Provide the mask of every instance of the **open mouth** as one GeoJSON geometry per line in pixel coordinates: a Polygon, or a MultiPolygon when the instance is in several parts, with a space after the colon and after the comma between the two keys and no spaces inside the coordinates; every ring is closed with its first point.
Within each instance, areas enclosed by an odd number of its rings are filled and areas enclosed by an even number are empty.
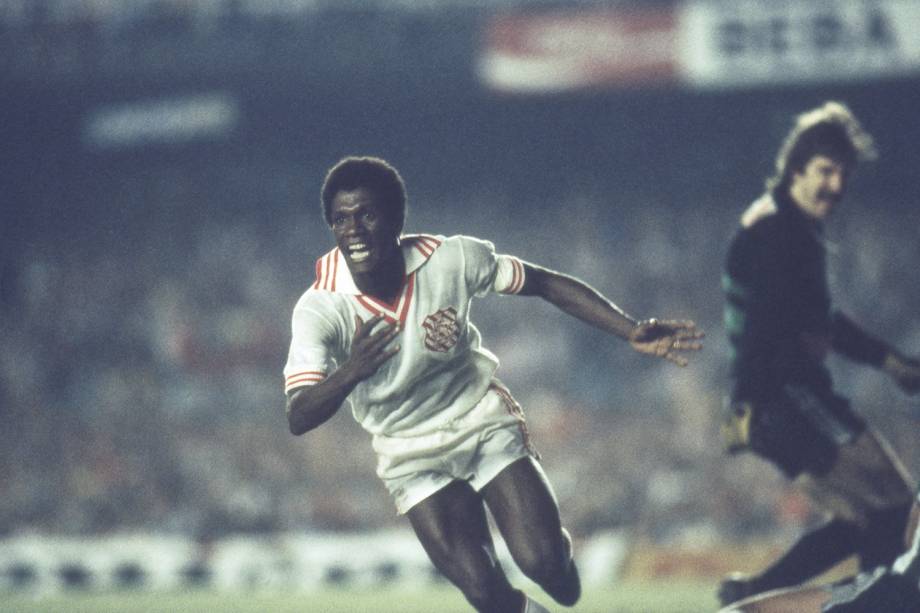
{"type": "Polygon", "coordinates": [[[818,198],[824,202],[828,205],[833,206],[841,199],[841,195],[837,193],[827,191],[823,191],[818,194],[818,198]]]}
{"type": "Polygon", "coordinates": [[[368,259],[371,253],[369,248],[366,243],[361,242],[357,242],[346,246],[346,251],[352,262],[359,263],[368,259]]]}

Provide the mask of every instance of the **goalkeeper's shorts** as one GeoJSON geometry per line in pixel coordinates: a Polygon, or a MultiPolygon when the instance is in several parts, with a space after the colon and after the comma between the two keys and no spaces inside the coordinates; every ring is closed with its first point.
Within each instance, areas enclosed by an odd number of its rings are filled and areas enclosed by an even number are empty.
{"type": "Polygon", "coordinates": [[[851,409],[847,400],[827,390],[815,390],[804,386],[786,385],[781,394],[772,399],[753,402],[732,402],[722,426],[723,443],[728,452],[752,451],[776,465],[790,480],[805,472],[820,476],[829,471],[836,461],[840,446],[851,442],[866,429],[866,422],[851,409]]]}

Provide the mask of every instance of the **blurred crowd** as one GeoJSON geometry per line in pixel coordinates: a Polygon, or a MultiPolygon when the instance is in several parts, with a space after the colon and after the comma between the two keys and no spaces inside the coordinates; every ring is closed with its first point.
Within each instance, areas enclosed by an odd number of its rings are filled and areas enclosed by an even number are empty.
{"type": "MultiPolygon", "coordinates": [[[[138,178],[132,199],[119,204],[142,212],[118,233],[34,232],[5,253],[0,352],[0,534],[27,530],[79,534],[139,530],[173,532],[207,538],[229,533],[286,530],[350,530],[390,526],[400,521],[375,475],[369,437],[344,413],[300,439],[287,433],[281,379],[289,337],[290,308],[312,279],[312,262],[332,245],[313,198],[322,168],[301,176],[299,168],[280,165],[273,178],[275,207],[254,212],[201,198],[180,213],[162,214],[163,197],[195,199],[201,176],[190,170],[138,178]],[[170,186],[169,190],[146,188],[143,181],[170,186]]],[[[708,333],[706,347],[685,370],[632,353],[625,343],[599,335],[548,307],[520,297],[488,297],[474,307],[473,317],[502,363],[499,374],[525,408],[533,437],[557,492],[566,521],[580,535],[611,527],[634,526],[651,539],[740,538],[784,529],[809,518],[810,509],[768,466],[754,459],[722,457],[717,435],[726,371],[718,280],[725,242],[744,203],[704,214],[692,206],[604,202],[601,189],[572,190],[566,200],[528,200],[529,223],[516,214],[521,208],[497,176],[461,192],[440,192],[437,182],[411,181],[409,231],[471,234],[494,241],[499,249],[583,277],[637,316],[694,318],[708,333]]],[[[920,350],[920,322],[908,314],[920,297],[919,279],[901,268],[918,257],[917,214],[885,215],[882,207],[853,202],[833,228],[837,241],[832,262],[838,294],[858,319],[908,352],[920,350]]],[[[916,473],[920,458],[913,433],[920,422],[920,404],[898,394],[878,373],[836,365],[843,389],[892,441],[916,473]]],[[[406,177],[425,177],[423,168],[408,167],[406,177]]]]}

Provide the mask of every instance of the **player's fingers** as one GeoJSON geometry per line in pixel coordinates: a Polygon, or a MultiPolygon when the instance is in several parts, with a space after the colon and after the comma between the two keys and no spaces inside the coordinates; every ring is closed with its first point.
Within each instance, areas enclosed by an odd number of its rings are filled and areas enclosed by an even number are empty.
{"type": "Polygon", "coordinates": [[[646,325],[643,329],[639,330],[635,336],[639,340],[650,339],[667,339],[671,341],[675,339],[703,339],[705,335],[703,331],[697,328],[694,322],[687,320],[667,320],[658,322],[651,326],[646,325]]]}
{"type": "Polygon", "coordinates": [[[387,334],[389,330],[393,327],[393,324],[389,322],[383,321],[383,316],[381,315],[368,320],[365,324],[362,339],[365,343],[372,343],[376,340],[387,334]]]}
{"type": "Polygon", "coordinates": [[[383,327],[372,335],[369,339],[369,344],[374,347],[380,347],[385,345],[397,335],[400,330],[400,326],[395,323],[386,323],[383,327]]]}
{"type": "Polygon", "coordinates": [[[670,329],[677,335],[689,337],[702,337],[704,334],[702,330],[697,327],[696,323],[690,320],[675,320],[666,322],[670,329]]]}
{"type": "Polygon", "coordinates": [[[369,334],[374,328],[383,318],[383,314],[377,314],[365,321],[361,320],[359,316],[355,314],[355,320],[356,326],[355,337],[369,334]]]}
{"type": "Polygon", "coordinates": [[[676,329],[679,328],[691,328],[695,327],[695,323],[690,320],[679,320],[670,319],[666,320],[649,320],[650,323],[654,323],[654,325],[676,329]]]}
{"type": "Polygon", "coordinates": [[[677,365],[682,367],[687,366],[689,362],[687,358],[678,354],[672,352],[668,352],[664,357],[669,361],[677,365]]]}
{"type": "Polygon", "coordinates": [[[397,345],[392,348],[381,352],[376,355],[374,359],[375,365],[378,367],[393,357],[401,349],[400,345],[397,345]]]}
{"type": "Polygon", "coordinates": [[[679,338],[693,339],[697,339],[705,337],[705,333],[701,330],[694,327],[695,328],[680,328],[675,331],[675,335],[679,338]]]}

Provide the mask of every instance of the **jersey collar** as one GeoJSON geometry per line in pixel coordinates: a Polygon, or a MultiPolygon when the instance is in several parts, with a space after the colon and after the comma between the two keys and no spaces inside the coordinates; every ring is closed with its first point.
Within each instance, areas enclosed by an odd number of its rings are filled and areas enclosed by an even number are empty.
{"type": "Polygon", "coordinates": [[[422,266],[431,256],[436,251],[443,241],[443,237],[424,234],[412,234],[401,236],[401,245],[406,264],[406,275],[410,274],[422,266]]]}
{"type": "MultiPolygon", "coordinates": [[[[315,273],[316,277],[311,289],[354,295],[362,295],[361,291],[357,288],[348,268],[343,255],[337,246],[318,259],[315,266],[315,273]]],[[[424,234],[402,235],[400,245],[405,260],[407,277],[424,265],[442,243],[443,237],[424,234]]]]}

